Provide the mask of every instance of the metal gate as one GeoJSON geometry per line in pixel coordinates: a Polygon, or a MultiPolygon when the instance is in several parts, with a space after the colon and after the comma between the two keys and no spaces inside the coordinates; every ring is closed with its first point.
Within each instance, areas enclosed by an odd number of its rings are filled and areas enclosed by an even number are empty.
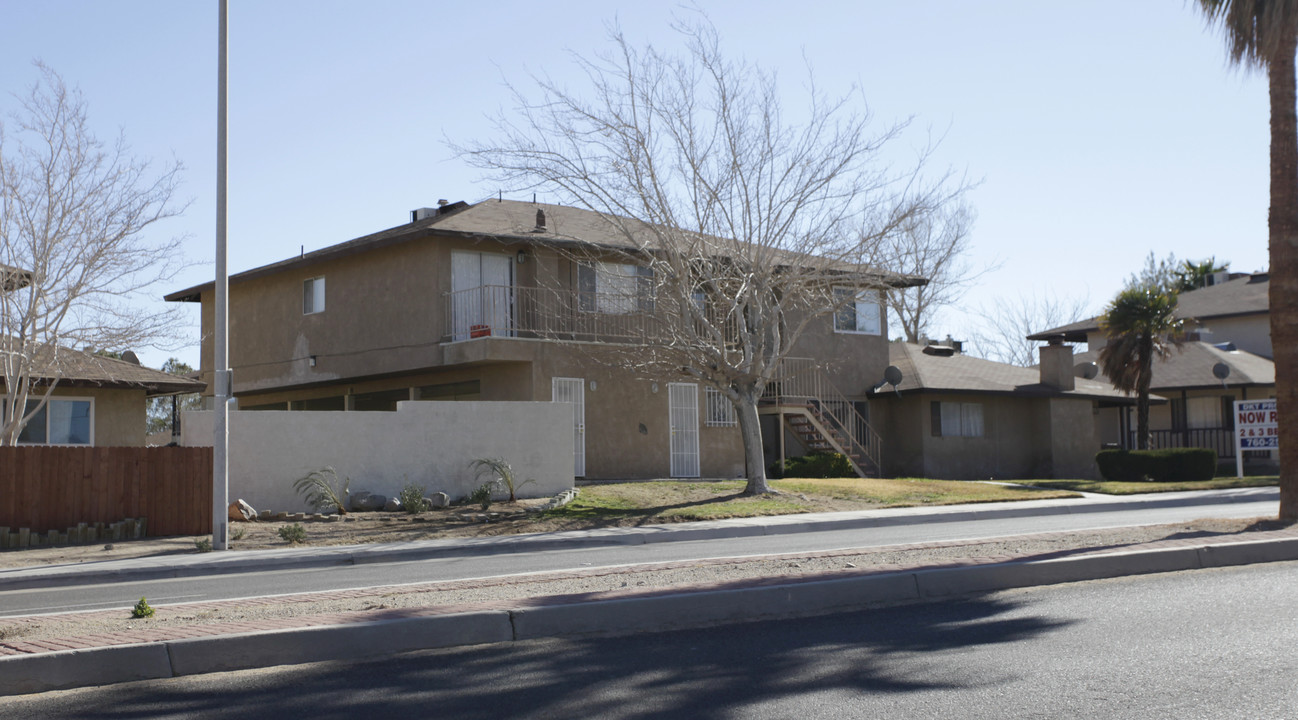
{"type": "Polygon", "coordinates": [[[552,401],[557,402],[566,402],[574,405],[574,477],[585,477],[584,380],[579,378],[569,378],[553,377],[552,382],[552,401]]]}
{"type": "Polygon", "coordinates": [[[698,392],[696,384],[678,383],[669,383],[670,457],[671,477],[695,478],[700,476],[698,404],[698,392]]]}

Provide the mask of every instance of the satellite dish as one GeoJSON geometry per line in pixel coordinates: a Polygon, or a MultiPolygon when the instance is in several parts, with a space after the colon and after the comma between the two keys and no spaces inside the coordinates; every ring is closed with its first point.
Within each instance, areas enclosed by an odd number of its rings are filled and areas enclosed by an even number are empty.
{"type": "Polygon", "coordinates": [[[888,366],[884,372],[884,379],[872,387],[870,393],[877,393],[886,385],[892,385],[895,390],[904,377],[901,370],[895,366],[888,366]]]}
{"type": "Polygon", "coordinates": [[[1076,377],[1080,377],[1084,379],[1094,379],[1098,374],[1098,365],[1094,362],[1087,362],[1077,364],[1074,369],[1074,373],[1076,377]]]}
{"type": "Polygon", "coordinates": [[[126,362],[138,365],[141,363],[138,357],[132,350],[126,350],[121,354],[120,359],[126,362]]]}
{"type": "Polygon", "coordinates": [[[1220,362],[1213,366],[1212,371],[1213,375],[1218,379],[1223,381],[1230,375],[1231,369],[1227,364],[1220,362]]]}
{"type": "Polygon", "coordinates": [[[902,372],[898,367],[890,365],[884,370],[884,380],[889,384],[895,387],[903,380],[903,376],[902,372]]]}

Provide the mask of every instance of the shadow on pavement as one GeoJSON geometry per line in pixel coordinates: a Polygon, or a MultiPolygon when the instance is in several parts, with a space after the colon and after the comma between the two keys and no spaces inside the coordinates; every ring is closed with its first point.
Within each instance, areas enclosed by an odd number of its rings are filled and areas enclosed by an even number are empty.
{"type": "MultiPolygon", "coordinates": [[[[933,678],[925,654],[934,651],[976,651],[978,647],[1040,638],[1072,622],[1030,615],[1024,603],[988,596],[948,602],[895,607],[819,618],[767,622],[613,638],[539,641],[410,653],[379,661],[322,664],[155,681],[10,699],[9,712],[34,717],[136,718],[140,717],[417,718],[714,718],[742,716],[745,705],[776,702],[808,693],[896,693],[971,686],[969,681],[933,678]]],[[[1002,681],[985,677],[978,684],[1002,681]]]]}

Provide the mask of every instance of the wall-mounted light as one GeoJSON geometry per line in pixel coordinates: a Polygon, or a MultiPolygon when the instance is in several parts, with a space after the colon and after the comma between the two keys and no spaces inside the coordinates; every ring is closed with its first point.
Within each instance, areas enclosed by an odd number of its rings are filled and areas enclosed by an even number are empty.
{"type": "Polygon", "coordinates": [[[311,355],[308,360],[309,367],[315,368],[317,364],[317,356],[311,355]]]}
{"type": "Polygon", "coordinates": [[[653,393],[657,393],[659,389],[659,387],[657,382],[652,382],[651,385],[651,390],[653,393]]]}
{"type": "Polygon", "coordinates": [[[592,380],[591,380],[589,384],[589,387],[591,391],[595,391],[597,387],[597,385],[596,381],[592,380]]]}
{"type": "Polygon", "coordinates": [[[521,265],[525,263],[527,259],[527,254],[525,250],[521,249],[516,252],[516,259],[517,263],[521,265]]]}

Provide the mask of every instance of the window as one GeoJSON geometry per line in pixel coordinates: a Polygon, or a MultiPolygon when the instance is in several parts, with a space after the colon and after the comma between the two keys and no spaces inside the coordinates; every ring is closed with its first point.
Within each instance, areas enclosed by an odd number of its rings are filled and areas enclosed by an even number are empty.
{"type": "Polygon", "coordinates": [[[325,277],[317,277],[305,280],[303,287],[303,315],[323,312],[325,308],[325,277]]]}
{"type": "Polygon", "coordinates": [[[398,402],[411,400],[411,391],[407,388],[356,394],[352,394],[352,411],[383,411],[396,412],[398,402]]]}
{"type": "Polygon", "coordinates": [[[931,405],[931,434],[935,437],[980,437],[984,435],[982,403],[962,403],[933,401],[931,405]]]}
{"type": "Polygon", "coordinates": [[[1221,417],[1222,404],[1219,397],[1193,397],[1187,399],[1185,405],[1187,416],[1187,428],[1194,429],[1218,428],[1222,426],[1221,417]]]}
{"type": "Polygon", "coordinates": [[[416,399],[426,401],[450,401],[481,400],[481,389],[479,380],[466,381],[423,386],[416,388],[416,399]]]}
{"type": "MultiPolygon", "coordinates": [[[[93,399],[51,398],[29,421],[17,439],[20,444],[78,445],[91,445],[93,441],[93,399]]],[[[39,404],[39,400],[27,400],[26,412],[30,412],[39,404]]]]}
{"type": "Polygon", "coordinates": [[[857,291],[851,288],[834,288],[834,295],[837,309],[834,316],[834,331],[841,332],[881,335],[881,319],[877,293],[869,290],[857,291]]]}
{"type": "Polygon", "coordinates": [[[730,427],[737,426],[736,410],[732,402],[718,390],[711,387],[706,387],[706,414],[705,425],[712,427],[730,427]]]}
{"type": "Polygon", "coordinates": [[[652,311],[654,306],[653,298],[652,269],[631,264],[600,262],[578,264],[579,309],[583,311],[610,314],[627,314],[637,311],[652,311]]]}

